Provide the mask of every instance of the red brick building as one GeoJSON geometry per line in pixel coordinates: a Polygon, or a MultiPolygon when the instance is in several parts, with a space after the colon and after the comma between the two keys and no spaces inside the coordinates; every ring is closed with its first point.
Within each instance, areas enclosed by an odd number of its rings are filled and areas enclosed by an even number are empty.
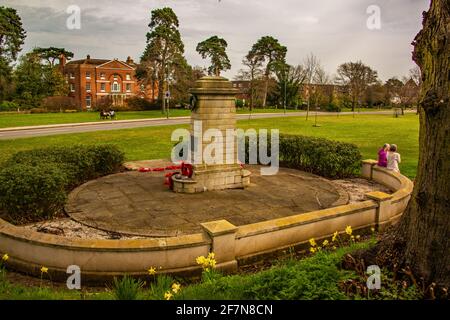
{"type": "Polygon", "coordinates": [[[136,97],[145,98],[150,100],[157,95],[157,92],[153,93],[151,86],[144,86],[136,77],[136,70],[137,66],[129,56],[126,62],[116,59],[112,60],[102,59],[93,59],[88,55],[86,59],[71,61],[67,63],[65,58],[61,57],[61,66],[63,74],[65,75],[69,85],[69,96],[74,98],[76,106],[83,110],[88,110],[108,105],[117,106],[123,106],[130,97],[136,97]]]}

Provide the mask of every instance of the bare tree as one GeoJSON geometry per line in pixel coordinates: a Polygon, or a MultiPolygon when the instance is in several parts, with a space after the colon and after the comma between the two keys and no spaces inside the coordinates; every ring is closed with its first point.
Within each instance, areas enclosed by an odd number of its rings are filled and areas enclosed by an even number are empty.
{"type": "Polygon", "coordinates": [[[348,88],[351,99],[352,107],[352,111],[355,112],[355,107],[357,104],[359,109],[361,100],[368,86],[376,83],[378,77],[377,72],[361,62],[362,61],[353,62],[345,63],[339,66],[337,71],[338,75],[337,80],[339,84],[349,87],[348,88]]]}
{"type": "Polygon", "coordinates": [[[306,58],[303,63],[303,69],[305,70],[306,80],[306,87],[308,96],[307,103],[307,107],[306,120],[308,120],[309,116],[310,107],[311,101],[311,96],[312,84],[314,77],[316,74],[317,70],[320,66],[320,62],[318,58],[312,53],[310,53],[306,58]]]}

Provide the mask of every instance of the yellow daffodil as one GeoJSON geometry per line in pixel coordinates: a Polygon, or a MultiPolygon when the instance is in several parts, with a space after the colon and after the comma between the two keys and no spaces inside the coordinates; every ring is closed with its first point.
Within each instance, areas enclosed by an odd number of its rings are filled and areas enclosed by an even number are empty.
{"type": "Polygon", "coordinates": [[[173,292],[176,294],[177,293],[181,290],[181,285],[177,283],[172,284],[172,288],[171,286],[173,292]]]}
{"type": "Polygon", "coordinates": [[[40,270],[42,274],[43,273],[48,273],[48,269],[49,268],[42,266],[40,270]]]}
{"type": "Polygon", "coordinates": [[[171,300],[171,299],[173,296],[173,294],[169,291],[164,294],[164,298],[167,300],[171,300]]]}
{"type": "Polygon", "coordinates": [[[329,242],[328,240],[324,240],[322,244],[323,248],[324,247],[328,246],[329,242]]]}
{"type": "Polygon", "coordinates": [[[215,257],[214,253],[210,253],[209,255],[208,253],[208,257],[201,256],[196,258],[196,261],[198,265],[201,265],[204,270],[208,272],[209,268],[215,268],[216,266],[216,260],[213,258],[215,257]]]}
{"type": "Polygon", "coordinates": [[[335,246],[333,246],[333,250],[336,250],[338,248],[335,246]]]}
{"type": "Polygon", "coordinates": [[[2,260],[6,262],[9,258],[9,255],[8,254],[4,254],[2,257],[2,260]]]}
{"type": "Polygon", "coordinates": [[[201,257],[197,257],[196,260],[197,264],[202,265],[205,263],[206,259],[204,256],[199,256],[201,257]]]}
{"type": "Polygon", "coordinates": [[[311,253],[315,253],[316,252],[316,248],[312,247],[311,246],[310,251],[311,253]]]}
{"type": "Polygon", "coordinates": [[[332,241],[333,242],[335,242],[337,239],[338,235],[338,231],[337,231],[333,234],[332,241]]]}
{"type": "Polygon", "coordinates": [[[309,241],[310,245],[313,247],[317,246],[316,245],[316,242],[314,238],[311,238],[309,241]]]}
{"type": "Polygon", "coordinates": [[[347,226],[345,230],[346,234],[350,236],[351,234],[352,236],[352,227],[351,226],[347,226]]]}
{"type": "Polygon", "coordinates": [[[149,275],[155,275],[157,273],[156,268],[152,267],[151,266],[148,270],[149,275]]]}
{"type": "Polygon", "coordinates": [[[210,259],[215,259],[215,253],[211,252],[212,253],[209,253],[207,258],[210,259]]]}

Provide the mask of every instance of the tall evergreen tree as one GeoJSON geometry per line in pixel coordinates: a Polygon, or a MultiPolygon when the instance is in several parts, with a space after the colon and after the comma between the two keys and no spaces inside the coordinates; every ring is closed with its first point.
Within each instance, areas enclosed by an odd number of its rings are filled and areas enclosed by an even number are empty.
{"type": "Polygon", "coordinates": [[[231,68],[230,60],[227,55],[226,50],[228,45],[225,40],[217,36],[213,36],[200,43],[196,46],[196,50],[202,57],[204,59],[208,57],[211,59],[211,64],[208,69],[208,74],[213,75],[220,76],[220,72],[231,68]]]}
{"type": "Polygon", "coordinates": [[[281,45],[278,40],[270,36],[264,36],[255,43],[252,48],[249,54],[253,55],[256,58],[265,63],[265,89],[263,101],[263,106],[265,107],[267,103],[267,98],[269,85],[269,81],[270,75],[274,72],[275,66],[286,62],[285,61],[287,52],[287,48],[281,45]]]}
{"type": "Polygon", "coordinates": [[[158,84],[158,99],[162,104],[162,111],[166,112],[166,106],[164,96],[167,86],[167,81],[168,74],[172,73],[177,61],[182,58],[184,51],[184,47],[179,30],[179,21],[177,16],[171,8],[165,7],[166,8],[156,9],[151,12],[151,20],[149,26],[150,30],[147,34],[147,46],[141,58],[141,62],[155,68],[147,73],[147,77],[156,76],[158,84]]]}

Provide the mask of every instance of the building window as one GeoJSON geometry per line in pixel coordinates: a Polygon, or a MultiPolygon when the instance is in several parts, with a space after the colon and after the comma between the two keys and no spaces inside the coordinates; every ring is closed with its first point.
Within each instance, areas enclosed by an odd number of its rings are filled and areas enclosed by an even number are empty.
{"type": "Polygon", "coordinates": [[[91,99],[91,96],[86,96],[86,106],[89,110],[91,107],[91,101],[92,103],[91,99]]]}
{"type": "Polygon", "coordinates": [[[72,71],[69,76],[71,78],[69,79],[74,79],[75,77],[74,73],[72,71]]]}
{"type": "Polygon", "coordinates": [[[75,84],[74,83],[70,83],[70,92],[75,92],[75,84]]]}
{"type": "Polygon", "coordinates": [[[88,82],[86,84],[86,91],[89,92],[91,91],[91,84],[92,83],[88,82]]]}
{"type": "Polygon", "coordinates": [[[120,84],[116,81],[115,81],[112,86],[112,92],[120,92],[120,84]]]}
{"type": "Polygon", "coordinates": [[[104,80],[105,78],[105,73],[101,72],[103,73],[100,73],[100,79],[104,80]]]}
{"type": "Polygon", "coordinates": [[[105,92],[106,90],[106,84],[105,83],[101,83],[101,92],[105,92]]]}
{"type": "Polygon", "coordinates": [[[126,84],[126,90],[127,92],[131,92],[131,84],[126,84]]]}
{"type": "Polygon", "coordinates": [[[131,80],[131,75],[130,74],[126,74],[126,80],[131,80]]]}
{"type": "Polygon", "coordinates": [[[118,75],[116,74],[114,74],[114,80],[118,80],[118,75]]]}
{"type": "Polygon", "coordinates": [[[144,84],[141,84],[140,87],[141,92],[144,92],[145,91],[145,87],[144,84]]]}
{"type": "Polygon", "coordinates": [[[86,74],[86,79],[90,79],[91,77],[91,72],[87,71],[86,74]]]}

